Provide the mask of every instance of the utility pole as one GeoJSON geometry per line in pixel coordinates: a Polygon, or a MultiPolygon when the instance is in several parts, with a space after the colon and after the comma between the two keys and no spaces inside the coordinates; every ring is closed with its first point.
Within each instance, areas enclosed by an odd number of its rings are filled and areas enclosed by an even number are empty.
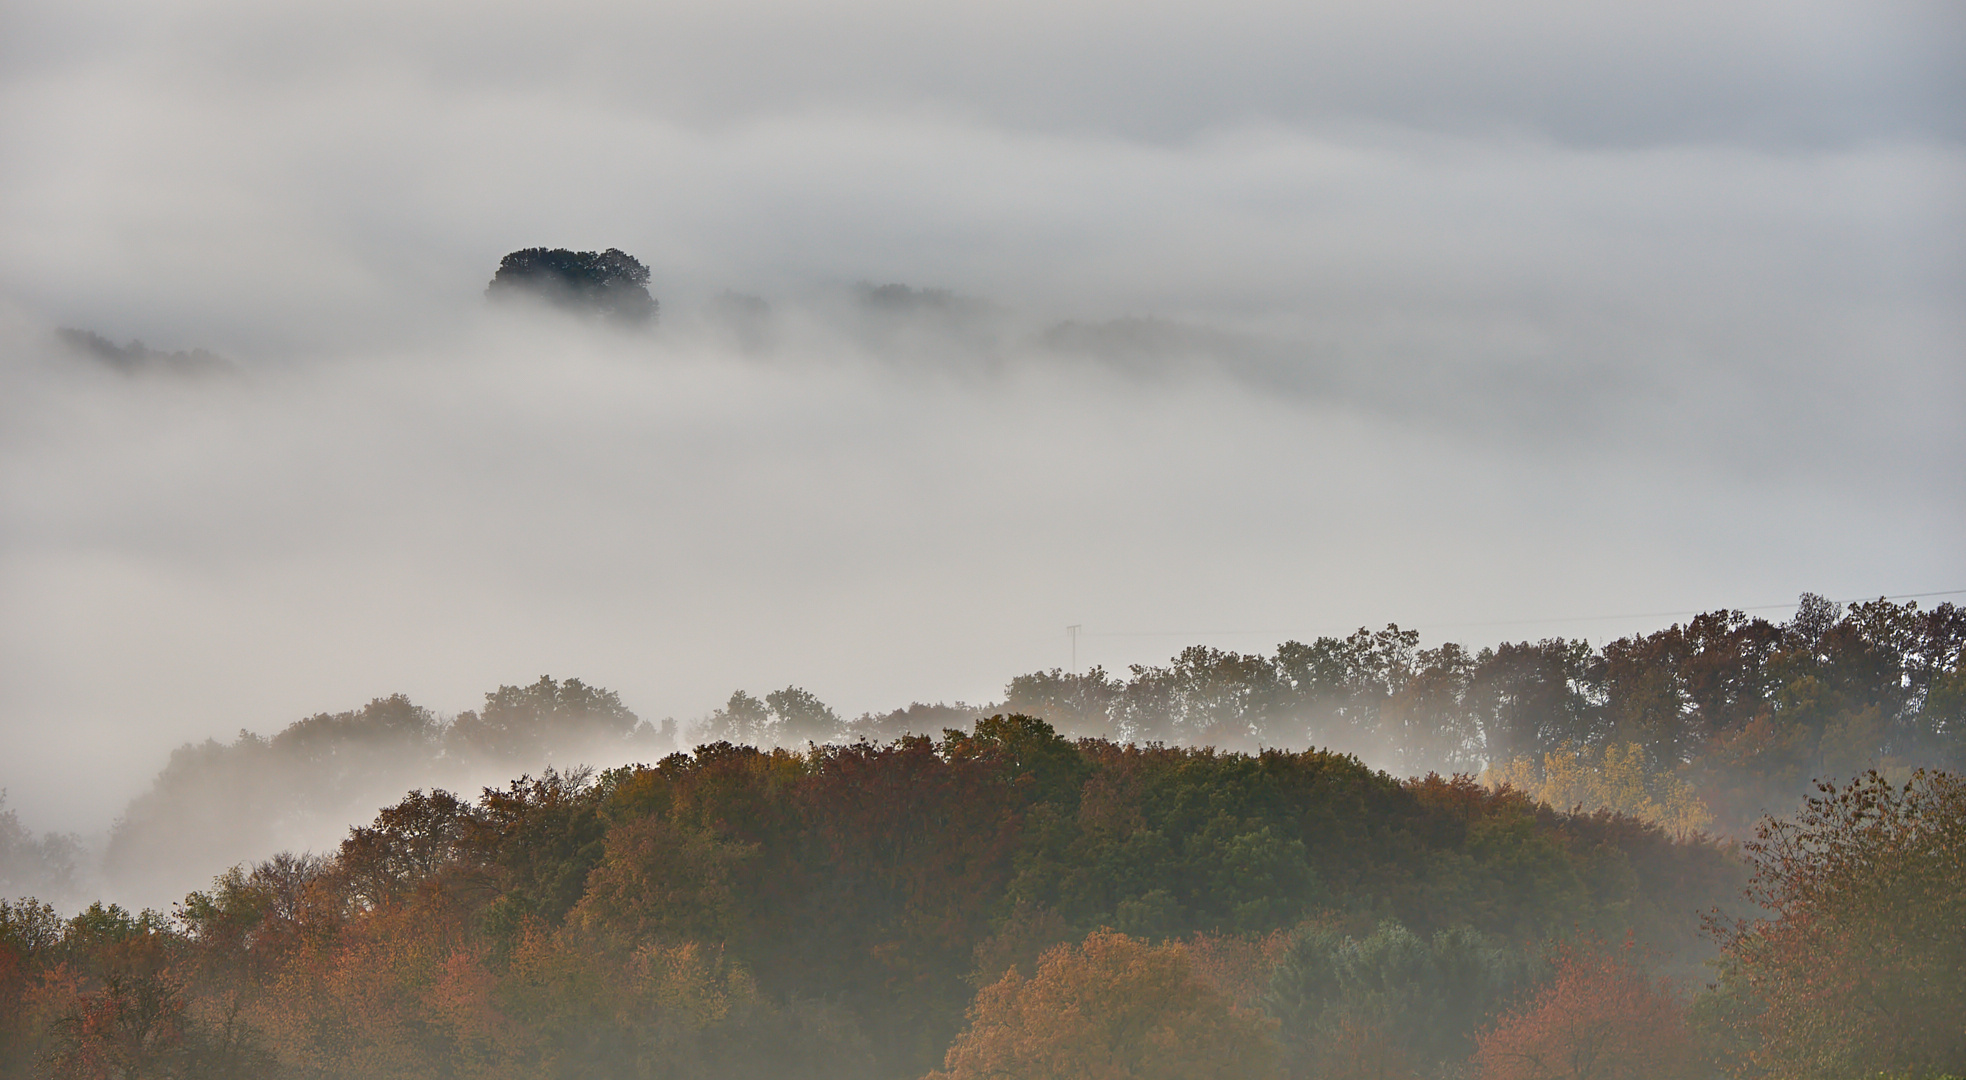
{"type": "Polygon", "coordinates": [[[1072,624],[1065,628],[1071,641],[1071,668],[1072,674],[1077,675],[1076,647],[1077,639],[1083,624],[1072,624]]]}

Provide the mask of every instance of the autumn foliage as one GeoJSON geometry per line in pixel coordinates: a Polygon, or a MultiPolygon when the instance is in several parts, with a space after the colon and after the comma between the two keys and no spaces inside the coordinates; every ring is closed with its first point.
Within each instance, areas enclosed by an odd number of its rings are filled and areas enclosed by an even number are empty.
{"type": "Polygon", "coordinates": [[[949,1049],[944,1070],[930,1074],[930,1080],[1257,1080],[1274,1076],[1279,1052],[1271,1034],[1275,1022],[1252,1010],[1237,1007],[1198,975],[1181,944],[1150,945],[1113,931],[1090,934],[1081,947],[1059,947],[1046,954],[1028,980],[1014,969],[980,992],[971,1013],[971,1025],[949,1049]]]}
{"type": "MultiPolygon", "coordinates": [[[[1824,777],[1845,781],[1872,767],[1898,777],[1916,767],[1966,769],[1966,611],[1948,603],[1921,610],[1916,601],[1840,604],[1805,594],[1793,618],[1779,623],[1731,610],[1710,611],[1664,629],[1598,644],[1566,639],[1420,648],[1419,634],[1396,626],[1279,644],[1269,655],[1195,646],[1125,673],[1049,669],[1010,678],[999,702],[985,706],[923,704],[846,719],[797,686],[754,696],[739,690],[709,716],[681,725],[694,743],[804,750],[810,744],[890,746],[901,739],[966,729],[997,714],[1040,717],[1065,734],[1123,744],[1259,753],[1265,747],[1318,747],[1350,754],[1402,777],[1480,775],[1563,812],[1608,810],[1688,837],[1700,832],[1746,840],[1763,814],[1790,814],[1824,777]]],[[[684,745],[675,721],[642,721],[612,692],[574,680],[545,679],[488,692],[482,707],[446,719],[398,694],[347,712],[310,716],[267,738],[242,732],[236,742],[185,745],[119,817],[102,867],[119,891],[188,891],[225,864],[259,858],[302,835],[323,843],[412,787],[472,790],[486,779],[578,761],[653,761],[684,745]]],[[[0,807],[0,894],[35,893],[72,902],[79,850],[64,838],[27,836],[0,807]]],[[[1160,933],[1158,900],[1145,901],[1123,931],[1160,933]]],[[[555,904],[568,904],[580,881],[567,879],[555,904]]]]}
{"type": "Polygon", "coordinates": [[[1956,775],[1920,771],[1898,784],[1874,771],[1845,785],[1825,784],[1795,818],[1766,821],[1746,850],[1755,870],[1748,890],[1765,916],[1716,926],[1723,942],[1723,981],[1702,1011],[1738,1050],[1736,1073],[1830,1080],[1869,1077],[1885,1072],[1915,1076],[1966,1074],[1966,781],[1956,775]]]}
{"type": "MultiPolygon", "coordinates": [[[[1743,1076],[1855,1078],[1961,1071],[1965,798],[1955,775],[1927,773],[1827,787],[1795,817],[1770,820],[1743,851],[1608,805],[1577,812],[1460,774],[1400,780],[1333,751],[1261,752],[1064,738],[1044,720],[1012,713],[929,736],[790,749],[718,744],[603,773],[546,771],[468,796],[411,790],[323,856],[278,855],[227,871],[166,914],[95,905],[65,918],[38,901],[0,902],[0,1079],[697,1080],[746,1075],[812,1080],[1014,1077],[1434,1078],[1478,1072],[1492,1080],[1691,1076],[1712,1061],[1743,1076]],[[1698,914],[1741,896],[1761,917],[1716,916],[1723,962],[1716,987],[1685,1008],[1685,993],[1704,979],[1698,914]],[[1629,948],[1549,950],[1548,941],[1622,940],[1629,948]]],[[[1668,794],[1627,743],[1594,759],[1620,800],[1668,794]]],[[[519,705],[550,718],[570,686],[545,680],[486,712],[504,739],[519,705]]],[[[405,719],[418,717],[384,702],[363,722],[405,719]]],[[[575,685],[586,718],[607,692],[575,685]]],[[[1553,774],[1570,785],[1589,762],[1580,755],[1553,774]]]]}
{"type": "Polygon", "coordinates": [[[1569,815],[1461,777],[1399,781],[1344,755],[1317,751],[1245,753],[1064,738],[1036,718],[997,715],[943,735],[793,751],[718,744],[604,774],[546,772],[466,797],[415,790],[348,835],[331,857],[280,856],[226,872],[167,916],[98,908],[64,920],[39,905],[8,905],[0,922],[0,1076],[178,1076],[326,1080],[789,1077],[913,1080],[940,1066],[952,1077],[1016,1068],[1031,1076],[1316,1076],[1334,1054],[1430,1067],[1466,1059],[1468,1031],[1524,974],[1509,957],[1560,928],[1580,925],[1683,943],[1692,907],[1725,899],[1739,881],[1723,849],[1614,814],[1569,815]]]}
{"type": "Polygon", "coordinates": [[[1482,1080],[1696,1080],[1701,1074],[1699,1056],[1687,1023],[1685,1006],[1669,985],[1648,977],[1629,943],[1620,950],[1565,945],[1556,952],[1553,975],[1526,1003],[1504,1014],[1496,1025],[1479,1036],[1474,1061],[1482,1080]]]}

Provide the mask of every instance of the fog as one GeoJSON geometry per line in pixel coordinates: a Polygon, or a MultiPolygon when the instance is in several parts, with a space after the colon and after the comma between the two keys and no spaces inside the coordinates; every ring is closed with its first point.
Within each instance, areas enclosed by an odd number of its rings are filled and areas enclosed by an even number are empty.
{"type": "Polygon", "coordinates": [[[613,688],[644,719],[703,717],[735,688],[807,687],[845,715],[919,701],[991,701],[1022,671],[1077,665],[1153,663],[1196,641],[1246,649],[1397,620],[1435,642],[1613,635],[1665,625],[1673,612],[1966,587],[1965,529],[1966,181],[1959,13],[1941,4],[1669,5],[1598,15],[1552,6],[1048,5],[959,9],[772,1],[704,7],[24,2],[0,17],[0,787],[34,829],[102,830],[181,742],[284,725],[398,691],[444,714],[477,706],[484,690],[553,673],[613,688]],[[504,252],[531,245],[625,249],[652,267],[662,321],[644,334],[485,303],[482,290],[504,252]],[[127,371],[63,342],[61,327],[146,343],[158,360],[127,371]],[[939,291],[873,304],[863,284],[939,291]],[[169,354],[204,349],[230,366],[171,364],[169,354]]]}

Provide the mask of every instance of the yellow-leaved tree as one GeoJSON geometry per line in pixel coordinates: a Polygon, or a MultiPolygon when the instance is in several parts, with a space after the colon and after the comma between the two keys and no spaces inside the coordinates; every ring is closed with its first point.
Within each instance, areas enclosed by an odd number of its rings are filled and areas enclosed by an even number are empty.
{"type": "Polygon", "coordinates": [[[1523,756],[1483,773],[1482,782],[1493,788],[1509,786],[1559,810],[1608,810],[1650,822],[1683,839],[1703,831],[1713,822],[1713,814],[1689,784],[1668,770],[1652,765],[1640,744],[1630,743],[1594,749],[1570,744],[1545,753],[1540,761],[1523,756]]]}

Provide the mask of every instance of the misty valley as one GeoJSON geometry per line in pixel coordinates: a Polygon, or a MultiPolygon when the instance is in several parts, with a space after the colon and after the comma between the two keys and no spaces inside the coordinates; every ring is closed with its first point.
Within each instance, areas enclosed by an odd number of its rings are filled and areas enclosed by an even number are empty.
{"type": "Polygon", "coordinates": [[[961,2],[693,0],[5,0],[0,3],[0,1080],[1966,1080],[1966,208],[1966,5],[1957,0],[961,2]]]}
{"type": "Polygon", "coordinates": [[[259,734],[182,746],[100,843],[0,824],[0,1075],[11,1077],[597,1077],[1164,1078],[1933,1077],[1966,1062],[1966,666],[1966,611],[1881,600],[1845,606],[1807,595],[1783,623],[1724,609],[1599,647],[1568,639],[1429,648],[1395,625],[1249,655],[1197,645],[1123,675],[1055,668],[1012,678],[994,703],[921,705],[844,719],[808,690],[737,691],[712,714],[683,722],[639,718],[615,692],[568,677],[498,687],[476,709],[443,717],[398,694],[259,734]]]}

